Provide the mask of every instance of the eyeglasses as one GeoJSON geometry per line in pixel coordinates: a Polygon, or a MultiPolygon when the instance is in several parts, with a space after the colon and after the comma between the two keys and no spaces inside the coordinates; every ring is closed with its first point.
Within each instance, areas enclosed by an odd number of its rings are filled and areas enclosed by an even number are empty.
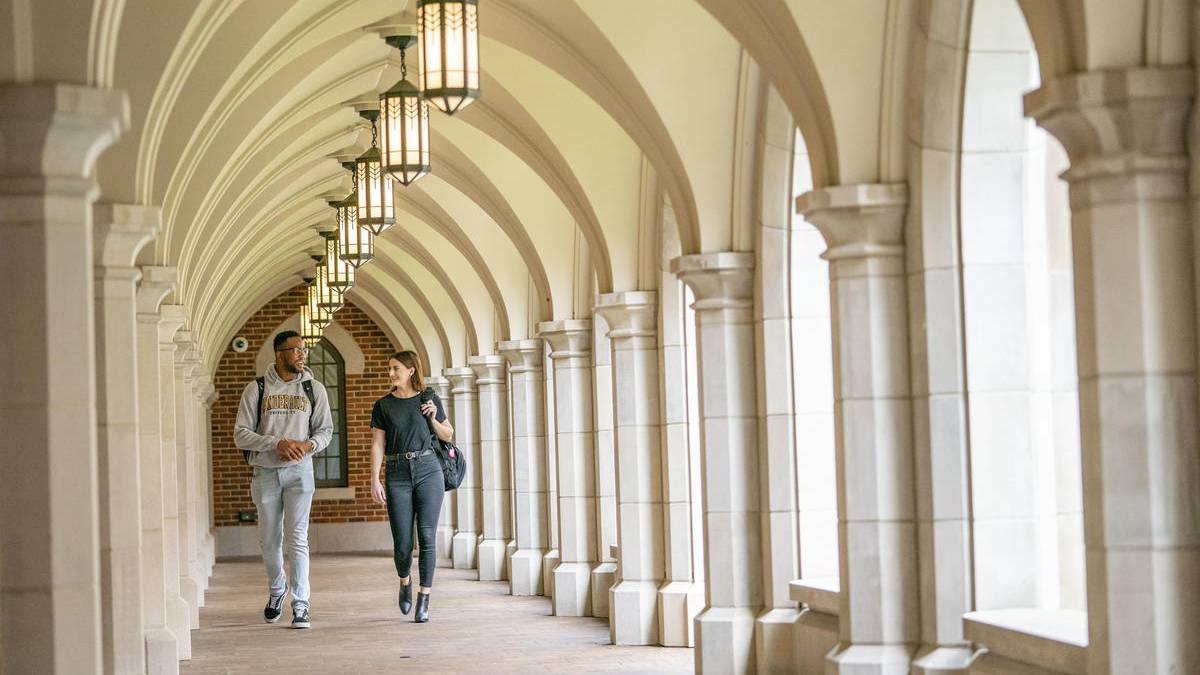
{"type": "Polygon", "coordinates": [[[309,353],[309,348],[301,346],[299,347],[293,347],[274,350],[278,353],[283,352],[292,352],[298,355],[305,356],[309,353]]]}

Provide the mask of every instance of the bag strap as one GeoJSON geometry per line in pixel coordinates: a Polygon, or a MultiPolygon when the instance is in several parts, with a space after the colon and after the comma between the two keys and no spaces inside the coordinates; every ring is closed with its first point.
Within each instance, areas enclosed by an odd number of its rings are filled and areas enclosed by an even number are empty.
{"type": "Polygon", "coordinates": [[[312,420],[315,412],[316,400],[312,383],[312,380],[303,380],[301,384],[308,399],[310,404],[309,425],[310,435],[312,420]]]}
{"type": "Polygon", "coordinates": [[[260,432],[264,400],[265,384],[265,378],[262,376],[258,376],[256,380],[259,398],[257,408],[257,412],[255,430],[256,434],[260,432]]]}

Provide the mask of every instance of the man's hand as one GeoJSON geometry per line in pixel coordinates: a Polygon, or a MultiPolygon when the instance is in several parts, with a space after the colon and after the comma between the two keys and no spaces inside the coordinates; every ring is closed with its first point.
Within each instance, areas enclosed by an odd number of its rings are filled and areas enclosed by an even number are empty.
{"type": "Polygon", "coordinates": [[[310,445],[310,441],[302,441],[290,440],[285,438],[280,440],[277,444],[277,449],[281,457],[289,462],[299,461],[303,459],[310,445]]]}

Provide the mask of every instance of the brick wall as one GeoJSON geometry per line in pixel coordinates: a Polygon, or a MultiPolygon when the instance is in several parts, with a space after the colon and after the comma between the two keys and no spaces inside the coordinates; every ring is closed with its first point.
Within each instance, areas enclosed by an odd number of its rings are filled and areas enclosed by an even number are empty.
{"type": "MultiPolygon", "coordinates": [[[[273,338],[275,328],[296,313],[305,296],[305,286],[298,285],[267,303],[245,323],[237,333],[249,340],[249,350],[238,354],[227,347],[219,363],[214,379],[219,396],[212,406],[213,486],[214,526],[238,525],[238,511],[254,509],[249,488],[251,471],[233,441],[233,428],[241,393],[245,385],[260,374],[254,372],[255,357],[264,341],[273,338]]],[[[364,374],[346,376],[346,406],[348,482],[355,490],[355,499],[339,501],[313,501],[311,523],[387,521],[386,508],[374,505],[369,492],[370,468],[370,414],[374,401],[388,391],[386,359],[397,350],[375,323],[355,305],[349,302],[335,315],[335,321],[353,337],[365,358],[364,374]]]]}

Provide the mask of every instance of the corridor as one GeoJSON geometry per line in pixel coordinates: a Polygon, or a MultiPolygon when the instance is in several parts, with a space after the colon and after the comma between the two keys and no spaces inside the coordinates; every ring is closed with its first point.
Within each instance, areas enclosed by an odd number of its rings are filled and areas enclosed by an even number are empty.
{"type": "Polygon", "coordinates": [[[262,623],[262,565],[256,560],[216,564],[201,614],[201,628],[192,634],[193,658],[181,664],[181,674],[198,675],[271,672],[338,673],[514,673],[690,673],[693,669],[693,648],[619,647],[609,645],[607,621],[595,618],[550,617],[550,603],[546,597],[508,597],[506,582],[475,582],[476,570],[438,569],[429,625],[416,625],[395,607],[395,580],[388,555],[325,555],[312,559],[312,631],[290,630],[290,609],[275,626],[262,623]]]}

